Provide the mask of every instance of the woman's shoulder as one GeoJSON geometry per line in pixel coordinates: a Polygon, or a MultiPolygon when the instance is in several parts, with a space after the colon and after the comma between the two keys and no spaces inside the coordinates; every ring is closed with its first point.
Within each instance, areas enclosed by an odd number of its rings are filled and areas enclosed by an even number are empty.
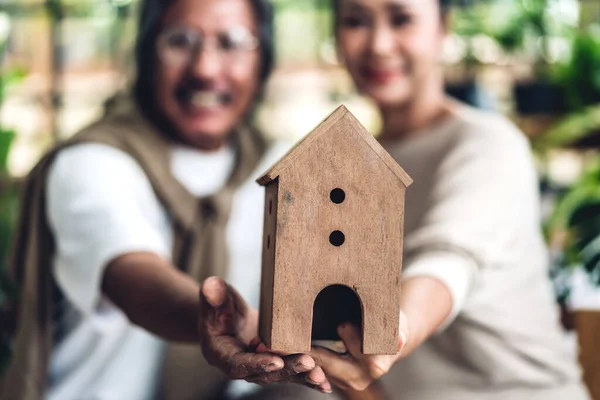
{"type": "Polygon", "coordinates": [[[499,149],[507,147],[529,148],[529,143],[526,137],[520,129],[510,120],[505,116],[497,112],[478,109],[461,103],[455,103],[451,112],[453,118],[456,122],[454,131],[454,135],[457,141],[462,144],[470,144],[485,147],[491,146],[499,149]]]}
{"type": "Polygon", "coordinates": [[[463,149],[474,151],[483,156],[492,153],[496,156],[505,155],[508,159],[516,157],[529,157],[531,151],[528,139],[522,131],[511,121],[499,112],[482,110],[460,103],[454,106],[451,112],[453,123],[449,133],[451,147],[456,151],[463,149]]]}

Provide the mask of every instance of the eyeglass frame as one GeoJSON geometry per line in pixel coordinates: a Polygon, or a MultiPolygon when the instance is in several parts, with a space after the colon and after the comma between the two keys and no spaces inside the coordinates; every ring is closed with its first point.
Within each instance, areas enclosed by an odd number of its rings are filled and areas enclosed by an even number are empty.
{"type": "MultiPolygon", "coordinates": [[[[196,60],[200,54],[208,48],[206,44],[210,44],[210,48],[218,53],[222,62],[225,54],[232,53],[251,52],[257,50],[260,46],[260,39],[247,28],[240,25],[219,33],[215,36],[204,36],[199,30],[183,25],[176,25],[168,27],[159,33],[156,42],[156,52],[158,57],[164,64],[175,67],[180,67],[190,65],[196,60]],[[194,42],[191,54],[187,56],[187,60],[179,62],[173,60],[169,60],[164,50],[169,48],[168,39],[175,32],[180,32],[184,30],[186,34],[193,33],[197,40],[194,42]],[[245,37],[250,40],[248,45],[237,49],[226,49],[219,40],[219,36],[237,29],[237,30],[244,30],[245,37]]],[[[237,53],[237,58],[241,55],[237,53]]]]}

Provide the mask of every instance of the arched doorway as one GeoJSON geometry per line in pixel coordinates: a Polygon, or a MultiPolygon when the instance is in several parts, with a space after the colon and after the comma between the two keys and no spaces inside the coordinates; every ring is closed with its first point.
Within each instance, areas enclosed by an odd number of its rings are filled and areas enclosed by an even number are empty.
{"type": "Polygon", "coordinates": [[[350,322],[354,324],[362,331],[362,305],[359,297],[354,290],[344,285],[332,285],[326,287],[319,292],[314,302],[313,309],[312,331],[311,340],[340,340],[337,332],[337,328],[341,323],[350,322]]]}

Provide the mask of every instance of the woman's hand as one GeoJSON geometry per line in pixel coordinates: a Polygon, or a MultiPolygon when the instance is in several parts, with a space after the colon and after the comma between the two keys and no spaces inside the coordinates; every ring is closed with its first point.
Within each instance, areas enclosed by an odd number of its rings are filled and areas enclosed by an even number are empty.
{"type": "Polygon", "coordinates": [[[400,335],[398,339],[398,353],[391,355],[365,355],[361,353],[361,334],[357,327],[349,323],[343,324],[338,327],[338,333],[348,351],[344,354],[340,354],[325,348],[314,347],[310,354],[323,369],[328,379],[336,386],[343,390],[352,389],[358,391],[363,391],[372,383],[387,373],[398,360],[408,341],[408,330],[406,317],[402,311],[400,317],[400,335]]]}
{"type": "Polygon", "coordinates": [[[200,295],[200,305],[199,328],[203,353],[209,363],[219,368],[232,379],[241,379],[263,385],[279,382],[292,382],[299,383],[326,393],[331,392],[331,386],[321,367],[315,365],[315,360],[308,354],[299,354],[283,356],[270,353],[255,353],[260,342],[257,336],[258,330],[258,312],[248,306],[237,292],[220,278],[212,277],[205,280],[201,286],[200,295]]]}
{"type": "Polygon", "coordinates": [[[359,330],[352,325],[343,325],[338,328],[338,333],[347,350],[347,354],[341,355],[327,349],[316,347],[309,353],[317,363],[324,370],[327,377],[333,384],[343,389],[350,388],[356,390],[363,390],[376,380],[386,374],[395,363],[409,354],[435,332],[450,314],[452,307],[452,297],[447,287],[439,280],[426,276],[420,276],[411,278],[402,283],[401,297],[400,301],[401,307],[399,323],[398,353],[394,355],[362,355],[361,350],[361,336],[359,330]]]}

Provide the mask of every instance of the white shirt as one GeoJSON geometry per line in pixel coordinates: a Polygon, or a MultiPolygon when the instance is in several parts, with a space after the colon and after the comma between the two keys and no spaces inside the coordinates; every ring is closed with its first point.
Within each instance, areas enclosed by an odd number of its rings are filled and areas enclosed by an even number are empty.
{"type": "MultiPolygon", "coordinates": [[[[49,172],[47,188],[47,215],[56,240],[57,251],[53,267],[53,274],[66,299],[57,311],[61,317],[57,327],[57,343],[53,351],[50,364],[50,388],[46,398],[59,400],[78,399],[147,399],[152,397],[161,362],[163,342],[144,330],[130,324],[125,315],[102,296],[100,285],[104,268],[112,259],[129,252],[148,250],[170,260],[173,237],[170,219],[155,195],[147,177],[134,159],[124,152],[102,144],[82,144],[64,150],[58,155],[49,172]]],[[[252,176],[236,193],[227,230],[230,264],[228,281],[237,288],[250,305],[257,307],[259,298],[264,189],[254,182],[255,178],[282,155],[289,146],[281,143],[270,151],[252,176]]],[[[213,193],[224,185],[234,165],[234,152],[229,148],[209,153],[185,147],[172,147],[171,172],[190,192],[199,197],[213,193]]]]}

